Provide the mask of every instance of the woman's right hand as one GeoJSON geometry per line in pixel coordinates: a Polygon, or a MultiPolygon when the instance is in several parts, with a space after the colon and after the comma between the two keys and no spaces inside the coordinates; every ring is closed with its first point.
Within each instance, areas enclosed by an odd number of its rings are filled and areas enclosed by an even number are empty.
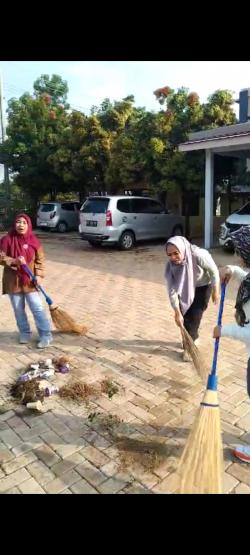
{"type": "Polygon", "coordinates": [[[228,283],[232,276],[232,270],[227,266],[220,268],[219,271],[221,283],[225,283],[226,284],[228,283]]]}
{"type": "Polygon", "coordinates": [[[184,327],[184,320],[182,315],[180,311],[175,311],[175,323],[176,323],[178,327],[184,327]]]}
{"type": "Polygon", "coordinates": [[[20,265],[26,264],[26,260],[25,259],[23,256],[20,256],[16,259],[17,265],[21,266],[20,265]]]}
{"type": "Polygon", "coordinates": [[[4,263],[6,266],[12,268],[10,269],[16,270],[15,266],[14,268],[15,263],[15,259],[11,257],[8,257],[2,250],[0,253],[0,262],[4,262],[4,263]]]}

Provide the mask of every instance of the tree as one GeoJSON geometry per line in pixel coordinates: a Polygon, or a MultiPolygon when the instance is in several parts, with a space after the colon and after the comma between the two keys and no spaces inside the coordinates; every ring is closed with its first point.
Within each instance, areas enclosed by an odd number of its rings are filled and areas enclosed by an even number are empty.
{"type": "Polygon", "coordinates": [[[227,90],[216,90],[213,94],[208,97],[208,101],[203,107],[204,112],[203,119],[203,128],[208,128],[217,127],[225,125],[230,125],[236,123],[236,116],[233,110],[232,106],[234,102],[233,97],[231,92],[227,90]]]}
{"type": "MultiPolygon", "coordinates": [[[[208,128],[235,123],[236,117],[232,107],[233,103],[233,97],[231,92],[226,90],[215,91],[208,99],[207,103],[201,104],[198,96],[195,92],[189,93],[188,89],[182,88],[175,91],[169,87],[165,87],[157,90],[154,94],[161,104],[166,104],[166,116],[171,126],[168,138],[169,142],[169,155],[167,163],[161,167],[164,178],[161,183],[163,187],[170,188],[178,188],[182,193],[183,197],[189,198],[188,192],[191,190],[203,190],[204,160],[204,153],[200,152],[182,153],[178,151],[178,145],[186,140],[189,133],[208,128]]],[[[186,221],[187,235],[189,232],[189,205],[187,201],[186,206],[186,221]]],[[[226,166],[223,160],[216,163],[221,169],[226,166]]]]}
{"type": "Polygon", "coordinates": [[[232,106],[234,102],[232,92],[225,90],[218,90],[208,97],[207,103],[201,104],[197,93],[193,92],[189,93],[189,90],[183,87],[180,88],[175,91],[169,87],[164,87],[155,91],[154,94],[161,105],[165,104],[166,110],[166,115],[172,122],[172,126],[173,130],[172,139],[173,144],[179,144],[177,142],[186,140],[188,133],[198,131],[203,129],[236,123],[236,117],[232,106]]]}
{"type": "Polygon", "coordinates": [[[8,121],[7,134],[8,138],[0,148],[0,156],[7,157],[10,170],[17,173],[16,183],[28,193],[34,204],[45,194],[50,193],[52,198],[55,198],[57,191],[64,191],[66,186],[55,172],[49,160],[49,156],[54,152],[57,147],[58,136],[60,135],[67,124],[68,116],[65,110],[64,106],[54,103],[52,110],[51,104],[43,94],[32,97],[28,92],[18,99],[12,98],[8,104],[8,121]]]}
{"type": "Polygon", "coordinates": [[[116,101],[113,103],[108,99],[104,100],[100,107],[92,107],[90,116],[86,116],[80,112],[73,111],[69,118],[69,125],[58,139],[58,149],[50,158],[56,172],[67,182],[78,187],[83,197],[88,191],[101,191],[106,190],[108,181],[107,176],[109,170],[111,151],[113,143],[119,138],[129,121],[133,112],[133,105],[134,99],[131,95],[120,102],[116,101]]]}
{"type": "Polygon", "coordinates": [[[58,137],[57,148],[55,152],[49,157],[49,161],[53,164],[54,170],[62,179],[72,187],[80,191],[83,197],[89,191],[103,190],[105,187],[105,173],[109,162],[110,150],[110,133],[103,129],[97,115],[86,116],[80,112],[74,111],[69,117],[68,124],[63,133],[58,137]]]}
{"type": "MultiPolygon", "coordinates": [[[[108,186],[112,192],[118,192],[123,188],[132,188],[135,183],[154,192],[163,194],[172,188],[179,189],[184,196],[191,190],[201,190],[203,185],[204,155],[199,152],[187,154],[178,152],[178,145],[187,139],[190,132],[235,122],[235,115],[232,108],[232,94],[228,91],[215,91],[203,105],[197,94],[183,87],[175,90],[165,86],[154,93],[161,105],[161,110],[157,113],[147,111],[134,105],[134,97],[131,95],[119,101],[104,100],[99,107],[92,106],[90,116],[77,111],[69,111],[67,101],[68,85],[59,75],[43,75],[34,82],[34,95],[24,94],[18,99],[10,99],[8,106],[8,137],[4,144],[0,146],[0,161],[8,163],[12,172],[16,172],[16,182],[32,199],[34,203],[48,193],[54,200],[58,192],[79,191],[83,196],[90,191],[107,190],[108,186]]],[[[231,170],[225,160],[218,160],[215,165],[221,179],[231,170]]]]}
{"type": "Polygon", "coordinates": [[[150,188],[158,192],[165,191],[174,186],[173,181],[169,176],[168,168],[174,153],[178,145],[192,128],[199,128],[203,112],[198,96],[194,93],[189,94],[188,89],[182,88],[176,92],[168,86],[154,92],[161,103],[167,102],[167,111],[163,110],[159,113],[148,112],[143,109],[134,108],[123,131],[114,142],[111,151],[111,160],[107,175],[108,182],[114,187],[122,185],[127,186],[135,182],[144,182],[150,188]]]}
{"type": "Polygon", "coordinates": [[[117,136],[125,127],[131,116],[133,112],[134,96],[130,95],[120,101],[116,101],[112,104],[110,100],[107,97],[102,103],[100,109],[97,110],[96,114],[99,120],[102,127],[107,131],[113,133],[113,138],[117,136]]]}
{"type": "Polygon", "coordinates": [[[69,109],[69,104],[67,103],[68,87],[67,82],[63,80],[59,75],[53,74],[51,78],[46,74],[42,74],[34,83],[34,93],[36,98],[44,97],[45,101],[53,107],[57,107],[60,105],[65,109],[69,109]]]}
{"type": "Polygon", "coordinates": [[[163,113],[156,114],[148,112],[143,108],[134,108],[124,129],[119,136],[114,142],[111,151],[111,156],[110,163],[107,174],[107,181],[115,191],[122,186],[128,188],[135,183],[141,183],[145,188],[160,189],[161,173],[161,165],[165,163],[168,156],[168,135],[170,128],[169,123],[163,113]]]}

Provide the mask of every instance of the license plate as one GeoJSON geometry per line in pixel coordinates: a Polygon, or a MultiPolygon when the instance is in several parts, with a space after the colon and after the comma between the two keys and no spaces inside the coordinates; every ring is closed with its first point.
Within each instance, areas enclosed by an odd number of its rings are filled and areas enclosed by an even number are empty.
{"type": "Polygon", "coordinates": [[[39,225],[41,226],[45,226],[45,227],[49,224],[46,222],[40,222],[39,225]]]}
{"type": "Polygon", "coordinates": [[[97,227],[97,221],[91,221],[87,220],[86,222],[86,226],[93,227],[97,227]]]}

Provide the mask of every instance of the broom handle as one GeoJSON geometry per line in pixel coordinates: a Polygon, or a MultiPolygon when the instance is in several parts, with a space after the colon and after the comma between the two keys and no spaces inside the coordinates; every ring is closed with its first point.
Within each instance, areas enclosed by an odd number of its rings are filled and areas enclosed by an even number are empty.
{"type": "Polygon", "coordinates": [[[42,295],[43,294],[48,305],[51,306],[53,303],[52,299],[49,297],[47,295],[45,291],[42,286],[37,283],[37,279],[28,266],[29,265],[23,264],[22,267],[26,273],[31,279],[34,283],[37,289],[41,291],[42,295]]]}
{"type": "MultiPolygon", "coordinates": [[[[221,326],[224,306],[225,294],[226,288],[226,284],[222,282],[221,287],[221,295],[219,308],[217,324],[219,326],[221,326]]],[[[220,338],[216,338],[215,340],[214,347],[214,351],[213,360],[212,364],[211,375],[215,375],[216,374],[217,362],[218,355],[219,343],[220,338]]]]}

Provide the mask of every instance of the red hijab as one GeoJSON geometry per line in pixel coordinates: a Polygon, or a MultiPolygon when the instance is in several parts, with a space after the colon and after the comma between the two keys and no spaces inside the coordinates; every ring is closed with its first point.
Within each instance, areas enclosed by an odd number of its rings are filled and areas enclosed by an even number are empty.
{"type": "MultiPolygon", "coordinates": [[[[14,224],[12,228],[7,235],[4,236],[0,241],[0,249],[8,256],[14,258],[18,258],[19,256],[23,256],[28,264],[34,259],[36,252],[41,246],[41,244],[37,237],[33,234],[32,230],[32,226],[31,219],[25,214],[21,213],[15,217],[14,224]],[[28,225],[28,229],[25,235],[18,234],[16,230],[16,223],[21,217],[25,219],[28,225]]],[[[30,278],[25,273],[21,266],[17,271],[18,276],[22,284],[25,285],[30,282],[30,278]]]]}

